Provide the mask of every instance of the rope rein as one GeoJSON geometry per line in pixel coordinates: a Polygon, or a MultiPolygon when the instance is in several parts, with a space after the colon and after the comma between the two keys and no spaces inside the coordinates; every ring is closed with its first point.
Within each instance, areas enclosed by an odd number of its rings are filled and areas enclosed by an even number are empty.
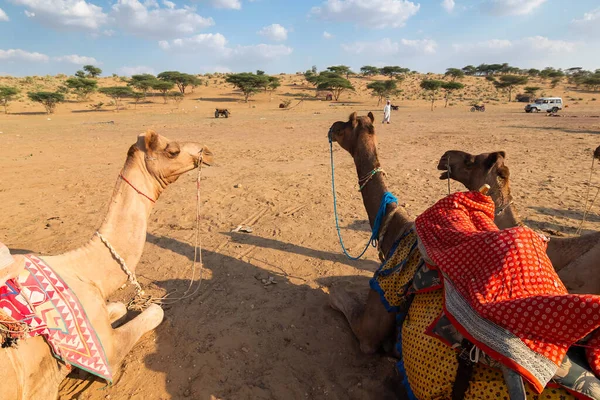
{"type": "MultiPolygon", "coordinates": [[[[339,224],[339,220],[337,208],[337,197],[335,187],[335,172],[333,152],[333,142],[331,138],[331,130],[329,134],[331,172],[331,176],[333,199],[333,203],[335,222],[338,238],[344,255],[351,260],[358,260],[365,254],[370,245],[377,248],[380,239],[379,234],[382,221],[386,213],[387,204],[398,202],[397,198],[389,192],[384,192],[376,218],[374,222],[371,236],[365,247],[359,255],[355,257],[349,254],[344,244],[339,224]]],[[[359,184],[364,181],[360,188],[360,192],[364,187],[373,177],[378,172],[383,172],[382,168],[376,168],[359,180],[359,184]]],[[[384,226],[387,230],[387,225],[391,219],[391,216],[384,224],[384,226]]]]}
{"type": "MultiPolygon", "coordinates": [[[[153,203],[157,202],[156,201],[138,189],[128,180],[124,177],[122,173],[121,174],[120,172],[119,177],[124,181],[139,194],[143,196],[149,200],[153,203]]],[[[147,159],[151,159],[153,158],[149,158],[147,159]]]]}
{"type": "MultiPolygon", "coordinates": [[[[201,185],[203,153],[205,150],[201,149],[199,155],[196,183],[196,226],[194,250],[194,256],[192,264],[192,273],[188,287],[181,297],[175,298],[167,296],[175,292],[169,293],[162,297],[144,296],[145,293],[138,281],[135,275],[127,266],[125,261],[117,252],[107,239],[97,231],[95,233],[109,250],[114,258],[118,261],[122,269],[126,274],[130,283],[136,288],[136,295],[127,305],[127,309],[140,311],[146,308],[151,303],[162,305],[169,304],[173,304],[184,299],[191,297],[197,293],[200,288],[203,278],[203,267],[202,252],[199,233],[200,229],[201,185]],[[199,279],[197,287],[190,293],[196,274],[196,264],[199,263],[200,267],[199,279]],[[171,301],[166,302],[167,298],[171,301]]],[[[124,180],[137,192],[150,200],[156,202],[137,189],[121,175],[119,176],[124,180]]]]}
{"type": "Polygon", "coordinates": [[[592,183],[593,174],[595,159],[595,153],[592,157],[592,163],[589,176],[584,207],[584,211],[583,215],[582,220],[575,234],[581,234],[582,229],[587,217],[587,215],[594,205],[594,204],[600,193],[600,188],[599,186],[595,196],[589,208],[588,207],[589,194],[591,189],[592,183]]]}

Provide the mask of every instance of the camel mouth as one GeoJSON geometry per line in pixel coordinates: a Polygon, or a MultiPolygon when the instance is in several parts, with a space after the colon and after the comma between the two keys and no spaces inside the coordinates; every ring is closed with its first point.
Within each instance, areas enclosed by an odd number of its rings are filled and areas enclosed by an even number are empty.
{"type": "Polygon", "coordinates": [[[450,178],[450,173],[447,171],[446,171],[442,173],[439,178],[441,180],[446,180],[450,178]]]}

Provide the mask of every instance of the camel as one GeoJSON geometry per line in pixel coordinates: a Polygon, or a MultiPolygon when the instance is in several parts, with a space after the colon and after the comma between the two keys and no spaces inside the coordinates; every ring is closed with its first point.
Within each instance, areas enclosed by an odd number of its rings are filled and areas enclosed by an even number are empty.
{"type": "MultiPolygon", "coordinates": [[[[103,346],[111,370],[115,371],[125,356],[142,336],[156,328],[163,319],[164,313],[160,306],[153,304],[132,320],[113,330],[112,324],[123,317],[127,312],[126,306],[119,302],[106,303],[108,297],[127,282],[128,276],[101,237],[111,244],[133,274],[142,254],[146,240],[147,220],[155,202],[168,185],[176,181],[181,175],[198,167],[199,163],[210,165],[213,158],[212,152],[205,146],[195,143],[178,143],[151,131],[138,135],[137,142],[130,147],[125,163],[115,187],[107,214],[98,232],[82,247],[60,255],[40,257],[55,270],[77,296],[97,334],[103,346]]],[[[0,349],[0,381],[4,382],[2,392],[2,399],[57,399],[59,385],[69,372],[65,364],[53,357],[49,346],[41,336],[19,340],[18,347],[0,349]]]]}
{"type": "MultiPolygon", "coordinates": [[[[366,183],[362,180],[361,190],[363,201],[372,230],[381,200],[388,190],[377,154],[377,140],[373,126],[374,116],[371,112],[365,117],[352,113],[347,122],[337,121],[331,126],[328,136],[331,141],[337,143],[353,157],[358,177],[370,177],[366,183]]],[[[367,354],[373,354],[392,336],[396,327],[397,312],[388,311],[376,290],[370,289],[365,303],[348,291],[344,285],[333,285],[330,290],[330,306],[344,315],[359,342],[360,350],[367,354]]],[[[402,338],[414,347],[419,344],[424,348],[430,349],[429,356],[446,361],[451,365],[450,372],[446,374],[445,382],[436,381],[434,376],[423,375],[430,380],[430,385],[441,387],[439,393],[444,393],[449,397],[456,367],[450,363],[456,363],[456,354],[454,350],[424,333],[427,326],[434,321],[442,308],[442,293],[439,289],[428,293],[415,295],[412,304],[420,303],[418,310],[433,310],[431,319],[419,327],[417,322],[406,332],[408,326],[404,325],[402,338]]],[[[396,240],[412,229],[414,223],[408,216],[405,210],[396,203],[391,203],[386,206],[387,229],[379,234],[379,251],[386,258],[391,256],[390,251],[396,240]]],[[[492,379],[494,387],[505,387],[502,373],[476,364],[477,388],[491,388],[492,379]]],[[[432,358],[426,359],[426,354],[413,351],[411,363],[415,365],[430,365],[432,358]]],[[[562,395],[568,396],[564,389],[555,389],[562,395]]],[[[411,306],[406,321],[411,321],[411,306]]],[[[531,392],[530,385],[526,385],[527,391],[531,392]]],[[[495,157],[499,159],[500,152],[495,157]]]]}
{"type": "MultiPolygon", "coordinates": [[[[441,158],[437,168],[443,171],[439,179],[451,178],[461,183],[469,190],[476,190],[486,183],[491,187],[489,193],[496,205],[496,212],[495,223],[501,230],[523,224],[513,201],[510,185],[510,172],[505,163],[506,154],[502,151],[475,155],[460,151],[447,151],[441,158]]],[[[552,237],[548,244],[547,254],[560,277],[571,293],[579,293],[600,294],[600,279],[597,272],[600,267],[600,231],[576,237],[552,237]]],[[[600,147],[595,151],[600,154],[600,147]]]]}

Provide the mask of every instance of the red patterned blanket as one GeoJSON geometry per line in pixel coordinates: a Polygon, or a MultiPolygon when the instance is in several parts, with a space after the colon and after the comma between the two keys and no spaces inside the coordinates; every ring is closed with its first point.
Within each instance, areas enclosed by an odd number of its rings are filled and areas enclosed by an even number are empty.
{"type": "Polygon", "coordinates": [[[109,381],[112,381],[112,376],[104,350],[82,306],[74,293],[70,290],[62,279],[41,259],[33,255],[27,255],[24,271],[15,279],[8,280],[5,286],[0,287],[0,311],[17,321],[28,325],[27,334],[30,338],[39,335],[44,337],[50,346],[54,355],[65,363],[78,367],[109,381]]]}
{"type": "Polygon", "coordinates": [[[424,258],[442,273],[444,289],[444,308],[447,316],[460,332],[488,354],[516,370],[541,391],[554,375],[569,347],[600,327],[600,296],[568,294],[546,254],[546,240],[527,227],[518,227],[499,231],[494,222],[494,204],[490,198],[478,192],[455,193],[441,200],[418,217],[415,224],[424,258]]]}

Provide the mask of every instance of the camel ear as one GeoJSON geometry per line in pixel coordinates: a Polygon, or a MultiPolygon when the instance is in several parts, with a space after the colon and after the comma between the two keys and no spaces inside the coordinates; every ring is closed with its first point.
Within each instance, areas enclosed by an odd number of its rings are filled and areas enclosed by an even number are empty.
{"type": "Polygon", "coordinates": [[[145,146],[146,150],[153,150],[153,151],[157,149],[159,140],[159,135],[155,132],[151,130],[148,130],[145,134],[145,146]]]}
{"type": "Polygon", "coordinates": [[[503,165],[497,169],[498,177],[505,180],[509,179],[510,175],[510,173],[509,168],[503,165]]]}
{"type": "Polygon", "coordinates": [[[489,155],[485,161],[484,165],[486,169],[491,169],[496,163],[500,162],[501,164],[500,166],[504,166],[503,162],[506,155],[504,151],[500,151],[498,152],[494,152],[489,154],[489,155]]]}
{"type": "Polygon", "coordinates": [[[374,113],[370,112],[369,111],[368,116],[372,123],[373,123],[375,119],[373,114],[374,113]]]}
{"type": "Polygon", "coordinates": [[[357,120],[357,112],[353,112],[349,117],[349,122],[353,125],[351,126],[356,127],[358,123],[357,120]]]}

